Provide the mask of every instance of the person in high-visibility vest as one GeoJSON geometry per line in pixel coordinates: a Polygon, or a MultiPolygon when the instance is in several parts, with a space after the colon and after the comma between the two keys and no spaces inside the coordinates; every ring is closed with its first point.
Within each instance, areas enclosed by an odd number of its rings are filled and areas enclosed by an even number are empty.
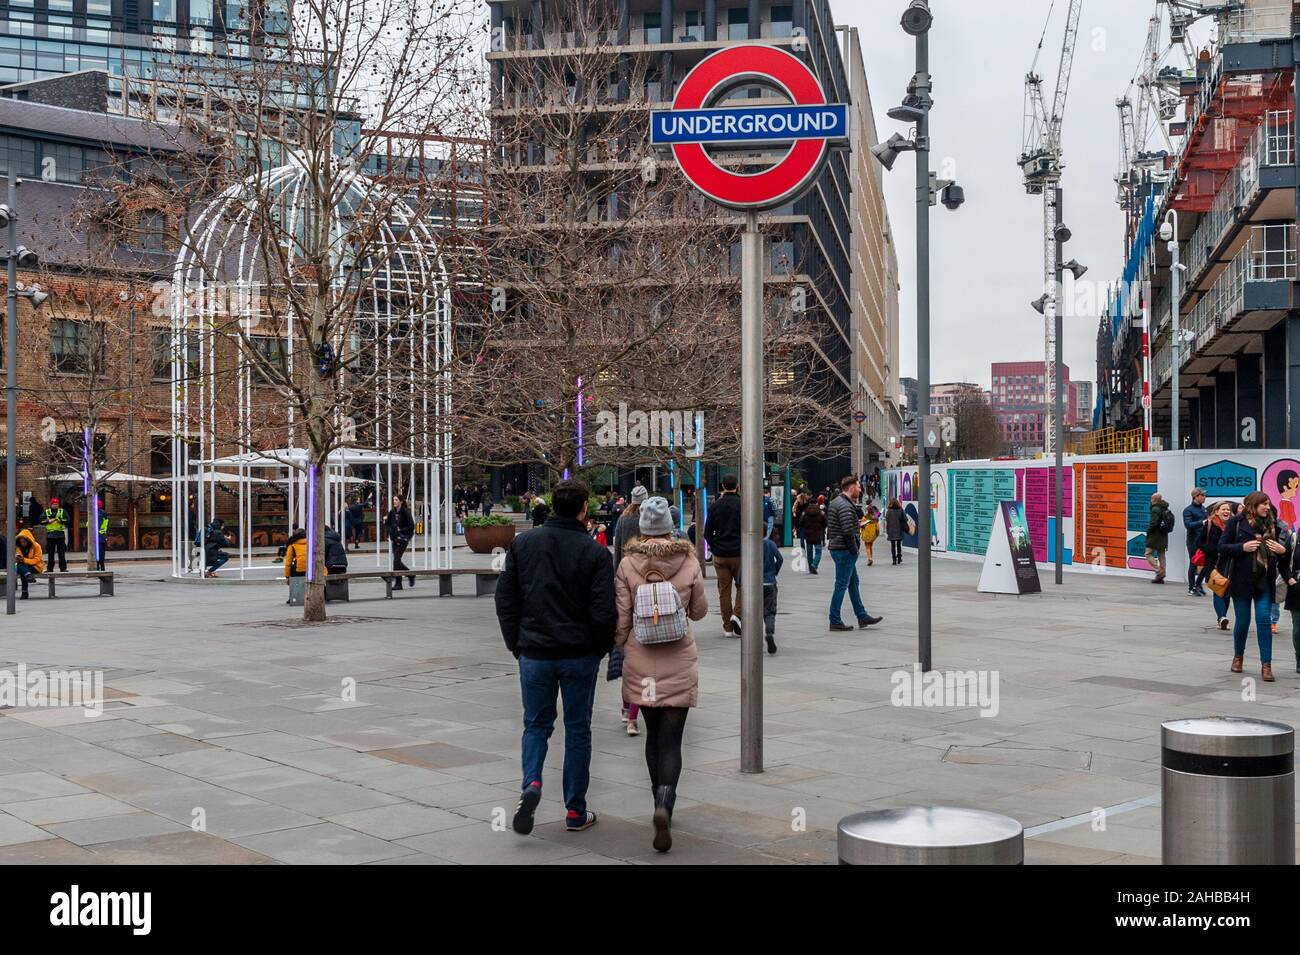
{"type": "Polygon", "coordinates": [[[88,546],[94,547],[95,567],[97,571],[105,571],[104,563],[106,547],[106,537],[109,525],[109,521],[105,511],[104,501],[100,500],[95,507],[98,517],[98,534],[91,534],[91,509],[87,508],[86,522],[88,546]]]}
{"type": "Polygon", "coordinates": [[[60,505],[59,497],[51,497],[49,504],[43,512],[42,521],[46,530],[46,552],[49,556],[48,571],[53,574],[56,559],[61,572],[67,572],[66,547],[66,533],[68,526],[68,513],[60,505]]]}

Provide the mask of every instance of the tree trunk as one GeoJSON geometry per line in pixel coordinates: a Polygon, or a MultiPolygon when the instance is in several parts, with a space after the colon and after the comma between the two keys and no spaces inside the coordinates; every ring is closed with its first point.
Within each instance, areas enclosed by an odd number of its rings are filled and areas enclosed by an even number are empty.
{"type": "Polygon", "coordinates": [[[303,620],[320,623],[326,619],[324,549],[325,508],[321,496],[322,491],[319,480],[322,468],[315,462],[309,464],[306,523],[309,547],[308,560],[309,571],[305,591],[303,620]]]}

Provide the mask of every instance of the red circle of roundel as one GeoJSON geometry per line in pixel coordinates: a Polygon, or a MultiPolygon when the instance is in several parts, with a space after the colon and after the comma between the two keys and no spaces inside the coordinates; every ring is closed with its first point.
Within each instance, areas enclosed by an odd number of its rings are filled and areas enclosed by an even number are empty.
{"type": "MultiPolygon", "coordinates": [[[[806,139],[796,141],[785,157],[774,166],[760,173],[748,174],[731,172],[718,166],[700,143],[673,144],[672,151],[683,173],[694,186],[719,203],[738,208],[779,205],[806,183],[819,167],[828,147],[826,140],[806,139]]],[[[774,81],[786,90],[795,105],[825,105],[826,98],[819,82],[807,65],[793,55],[779,48],[760,45],[747,45],[722,49],[702,61],[683,79],[673,103],[673,110],[701,109],[718,86],[745,76],[774,81]]]]}

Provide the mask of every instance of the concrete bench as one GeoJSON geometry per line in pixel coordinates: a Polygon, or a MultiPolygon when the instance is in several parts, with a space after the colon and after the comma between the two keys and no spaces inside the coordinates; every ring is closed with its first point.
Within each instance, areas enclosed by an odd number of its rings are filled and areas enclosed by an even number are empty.
{"type": "MultiPolygon", "coordinates": [[[[326,575],[325,598],[326,602],[348,602],[350,598],[347,579],[347,575],[326,575]]],[[[289,586],[289,604],[295,606],[302,606],[305,602],[306,577],[299,576],[287,578],[289,586]]]]}
{"type": "MultiPolygon", "coordinates": [[[[30,580],[34,582],[45,580],[48,584],[48,598],[52,599],[56,598],[56,581],[60,579],[67,580],[97,580],[99,585],[99,596],[114,596],[114,573],[107,571],[68,571],[57,573],[45,573],[33,575],[30,580]]],[[[5,581],[5,575],[0,573],[0,582],[5,581]]]]}
{"type": "MultiPolygon", "coordinates": [[[[412,577],[427,579],[437,577],[439,581],[439,596],[453,596],[452,582],[454,577],[471,575],[475,577],[476,596],[494,596],[500,572],[492,570],[463,568],[407,570],[399,574],[387,570],[350,572],[342,574],[328,575],[326,579],[326,601],[349,600],[348,582],[355,580],[378,579],[383,581],[386,588],[385,599],[392,599],[395,584],[399,579],[412,577]]],[[[305,577],[289,578],[291,604],[300,606],[305,598],[305,577]]]]}

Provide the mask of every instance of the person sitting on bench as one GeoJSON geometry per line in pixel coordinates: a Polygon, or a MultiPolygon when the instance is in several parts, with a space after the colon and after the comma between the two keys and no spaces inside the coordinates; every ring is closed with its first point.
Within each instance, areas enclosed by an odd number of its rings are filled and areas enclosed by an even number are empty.
{"type": "Polygon", "coordinates": [[[33,576],[44,572],[45,566],[42,548],[28,528],[24,528],[17,534],[13,566],[19,578],[21,589],[20,600],[29,599],[29,583],[33,576]]]}
{"type": "Polygon", "coordinates": [[[212,521],[205,536],[204,547],[205,577],[212,578],[218,577],[216,571],[229,560],[229,554],[223,549],[230,546],[230,541],[224,534],[224,519],[218,517],[212,521]]]}
{"type": "Polygon", "coordinates": [[[307,542],[305,529],[295,528],[285,543],[284,563],[285,577],[306,577],[308,564],[307,542]]]}
{"type": "Polygon", "coordinates": [[[339,533],[328,526],[324,529],[325,552],[324,557],[327,574],[339,574],[346,573],[348,568],[348,557],[346,548],[339,533]]]}

